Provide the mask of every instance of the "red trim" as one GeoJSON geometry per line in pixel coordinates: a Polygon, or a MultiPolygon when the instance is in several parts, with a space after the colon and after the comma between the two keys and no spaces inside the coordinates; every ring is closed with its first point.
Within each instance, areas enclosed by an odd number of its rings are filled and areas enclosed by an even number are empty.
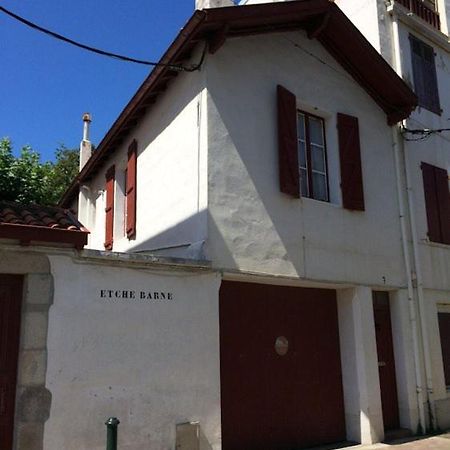
{"type": "Polygon", "coordinates": [[[129,240],[136,235],[136,193],[137,171],[137,141],[133,140],[128,149],[128,157],[126,175],[126,234],[129,240]]]}
{"type": "Polygon", "coordinates": [[[82,249],[87,243],[89,233],[86,231],[68,230],[29,225],[0,223],[0,238],[15,239],[19,240],[24,245],[29,245],[32,241],[37,242],[65,243],[73,245],[76,249],[82,249]]]}
{"type": "MultiPolygon", "coordinates": [[[[180,64],[189,59],[192,50],[201,41],[221,43],[221,39],[230,37],[302,29],[309,31],[312,36],[316,36],[319,41],[371,96],[378,105],[385,111],[390,126],[408,117],[417,104],[417,98],[414,93],[364,37],[355,26],[335,4],[327,0],[306,0],[219,8],[196,11],[162,58],[161,62],[167,64],[180,64]]],[[[106,157],[120,146],[125,136],[155,100],[158,94],[166,89],[168,81],[178,74],[168,67],[158,66],[151,73],[128,104],[99,145],[97,150],[67,190],[59,204],[68,205],[78,192],[79,184],[90,179],[103,164],[106,157]]]]}
{"type": "Polygon", "coordinates": [[[115,171],[115,167],[113,164],[107,171],[105,176],[106,180],[106,200],[105,215],[106,213],[105,222],[105,241],[104,246],[106,250],[112,250],[113,246],[114,226],[114,199],[115,171]]]}

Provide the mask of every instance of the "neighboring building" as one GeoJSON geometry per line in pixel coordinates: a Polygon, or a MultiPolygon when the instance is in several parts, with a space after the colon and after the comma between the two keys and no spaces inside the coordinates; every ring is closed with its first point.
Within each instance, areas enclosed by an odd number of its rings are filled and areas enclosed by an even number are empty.
{"type": "Polygon", "coordinates": [[[41,448],[44,434],[44,426],[50,414],[52,395],[46,384],[47,350],[47,337],[49,310],[53,300],[53,281],[49,261],[45,253],[49,246],[60,252],[70,252],[74,249],[81,249],[87,242],[88,231],[67,211],[60,208],[24,205],[0,201],[0,405],[0,449],[5,450],[32,450],[41,448]]]}
{"type": "MultiPolygon", "coordinates": [[[[129,450],[178,448],[188,450],[183,433],[199,429],[192,425],[175,427],[184,422],[200,422],[199,446],[203,449],[291,449],[347,440],[366,444],[381,441],[387,432],[402,428],[415,433],[434,427],[450,426],[450,403],[445,390],[443,361],[439,349],[438,316],[446,330],[446,310],[435,303],[450,304],[449,257],[444,244],[414,243],[414,224],[426,234],[426,222],[412,198],[423,181],[409,174],[405,190],[405,158],[397,124],[407,119],[420,100],[377,51],[390,45],[383,40],[375,50],[335,4],[326,0],[283,1],[233,7],[231,0],[204,0],[196,5],[218,7],[196,11],[84,166],[62,200],[62,206],[78,209],[78,218],[90,231],[87,251],[52,250],[48,256],[55,287],[48,334],[48,358],[45,385],[52,397],[43,437],[45,450],[102,448],[101,423],[110,414],[121,418],[120,444],[129,450]],[[417,253],[419,246],[429,249],[427,259],[417,253]],[[419,271],[433,258],[433,270],[419,271]],[[416,205],[417,222],[407,211],[416,205]],[[439,386],[439,391],[427,392],[431,383],[439,386]]],[[[86,115],[81,160],[88,159],[90,148],[86,115]]],[[[436,195],[441,172],[425,167],[436,195]]],[[[445,217],[439,214],[439,240],[445,232],[445,217]]],[[[439,167],[438,159],[420,160],[439,167]]]]}
{"type": "Polygon", "coordinates": [[[424,374],[418,373],[418,389],[422,390],[422,399],[428,401],[428,407],[420,412],[433,427],[450,427],[450,201],[448,185],[450,162],[450,134],[449,130],[450,104],[450,80],[448,67],[450,67],[450,48],[448,28],[450,16],[449,3],[442,0],[390,0],[370,0],[360,9],[360,2],[349,0],[336,0],[338,4],[372,44],[416,92],[419,106],[404,123],[404,128],[396,143],[401,154],[403,182],[407,186],[405,204],[410,206],[405,210],[408,220],[408,251],[413,282],[415,299],[419,306],[422,340],[418,345],[422,346],[424,374]]]}

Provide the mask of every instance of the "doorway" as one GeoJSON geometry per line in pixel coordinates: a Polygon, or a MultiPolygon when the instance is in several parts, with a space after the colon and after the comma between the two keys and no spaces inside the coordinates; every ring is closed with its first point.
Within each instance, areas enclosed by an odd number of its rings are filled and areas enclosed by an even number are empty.
{"type": "Polygon", "coordinates": [[[20,324],[22,296],[23,277],[15,275],[0,275],[0,448],[3,450],[13,450],[13,444],[14,414],[16,392],[17,370],[19,346],[20,324]]]}
{"type": "Polygon", "coordinates": [[[391,317],[390,310],[389,293],[381,291],[373,291],[373,301],[376,338],[378,361],[382,409],[384,427],[385,431],[397,430],[400,426],[395,364],[392,333],[391,317]]]}

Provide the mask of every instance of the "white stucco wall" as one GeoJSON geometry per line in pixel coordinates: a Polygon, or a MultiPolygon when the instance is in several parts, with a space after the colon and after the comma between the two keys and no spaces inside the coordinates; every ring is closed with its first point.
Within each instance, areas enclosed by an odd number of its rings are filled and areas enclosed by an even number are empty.
{"type": "MultiPolygon", "coordinates": [[[[88,248],[103,249],[105,234],[105,173],[108,167],[115,163],[116,171],[114,229],[114,251],[128,251],[139,252],[152,251],[169,247],[185,248],[192,244],[200,245],[206,238],[206,216],[205,211],[207,199],[206,178],[206,141],[203,137],[206,129],[206,114],[203,114],[206,96],[204,89],[203,72],[181,73],[169,86],[167,91],[159,96],[157,102],[130,133],[119,150],[115,152],[89,184],[91,195],[91,210],[89,223],[85,224],[91,232],[88,248]],[[127,161],[127,149],[133,138],[138,141],[137,204],[136,237],[130,241],[126,236],[124,221],[124,198],[125,172],[127,161]]],[[[193,59],[201,57],[195,53],[193,59]]],[[[195,256],[199,257],[200,249],[195,256]]]]}
{"type": "Polygon", "coordinates": [[[403,285],[404,277],[391,137],[384,114],[364,90],[333,59],[317,41],[307,39],[303,31],[229,39],[215,56],[209,60],[207,75],[208,103],[209,182],[208,255],[215,266],[312,279],[376,285],[403,285]],[[325,119],[331,202],[327,203],[308,199],[292,199],[279,192],[277,135],[276,84],[281,84],[296,95],[299,108],[313,112],[325,119]],[[363,174],[366,212],[352,212],[342,208],[336,118],[338,111],[359,117],[363,174]]]}
{"type": "Polygon", "coordinates": [[[46,386],[51,393],[51,414],[45,426],[44,449],[49,450],[100,450],[105,448],[105,420],[111,416],[117,416],[121,422],[119,430],[119,449],[124,450],[140,450],[144,448],[163,450],[175,448],[175,425],[181,423],[198,420],[207,439],[214,449],[220,449],[220,406],[218,293],[220,278],[217,274],[182,271],[161,272],[143,268],[133,269],[109,264],[83,263],[83,258],[73,260],[66,256],[50,256],[52,274],[54,278],[54,301],[49,313],[48,336],[48,358],[46,386]],[[134,290],[137,296],[140,291],[160,291],[172,293],[172,300],[145,300],[101,297],[101,290],[134,290]]]}

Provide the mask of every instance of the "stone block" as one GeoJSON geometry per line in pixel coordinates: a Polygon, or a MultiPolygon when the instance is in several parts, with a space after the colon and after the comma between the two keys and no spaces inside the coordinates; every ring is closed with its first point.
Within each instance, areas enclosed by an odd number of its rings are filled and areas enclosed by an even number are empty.
{"type": "Polygon", "coordinates": [[[16,441],[15,450],[43,450],[43,439],[44,425],[37,423],[28,423],[24,424],[22,423],[17,427],[16,434],[16,441]]]}
{"type": "Polygon", "coordinates": [[[47,305],[51,304],[52,300],[52,296],[53,286],[52,279],[51,275],[47,274],[30,274],[26,277],[25,288],[25,300],[26,304],[30,304],[47,305]]]}
{"type": "Polygon", "coordinates": [[[17,418],[20,423],[45,423],[49,417],[52,397],[50,392],[43,386],[37,386],[35,387],[27,387],[19,389],[19,395],[17,404],[18,408],[17,413],[17,418]]]}
{"type": "Polygon", "coordinates": [[[19,385],[45,385],[46,363],[46,352],[43,350],[25,350],[20,353],[19,360],[19,366],[18,381],[19,385]]]}
{"type": "Polygon", "coordinates": [[[21,350],[46,349],[48,318],[46,312],[26,312],[23,318],[23,322],[22,326],[23,334],[21,341],[21,350]]]}

